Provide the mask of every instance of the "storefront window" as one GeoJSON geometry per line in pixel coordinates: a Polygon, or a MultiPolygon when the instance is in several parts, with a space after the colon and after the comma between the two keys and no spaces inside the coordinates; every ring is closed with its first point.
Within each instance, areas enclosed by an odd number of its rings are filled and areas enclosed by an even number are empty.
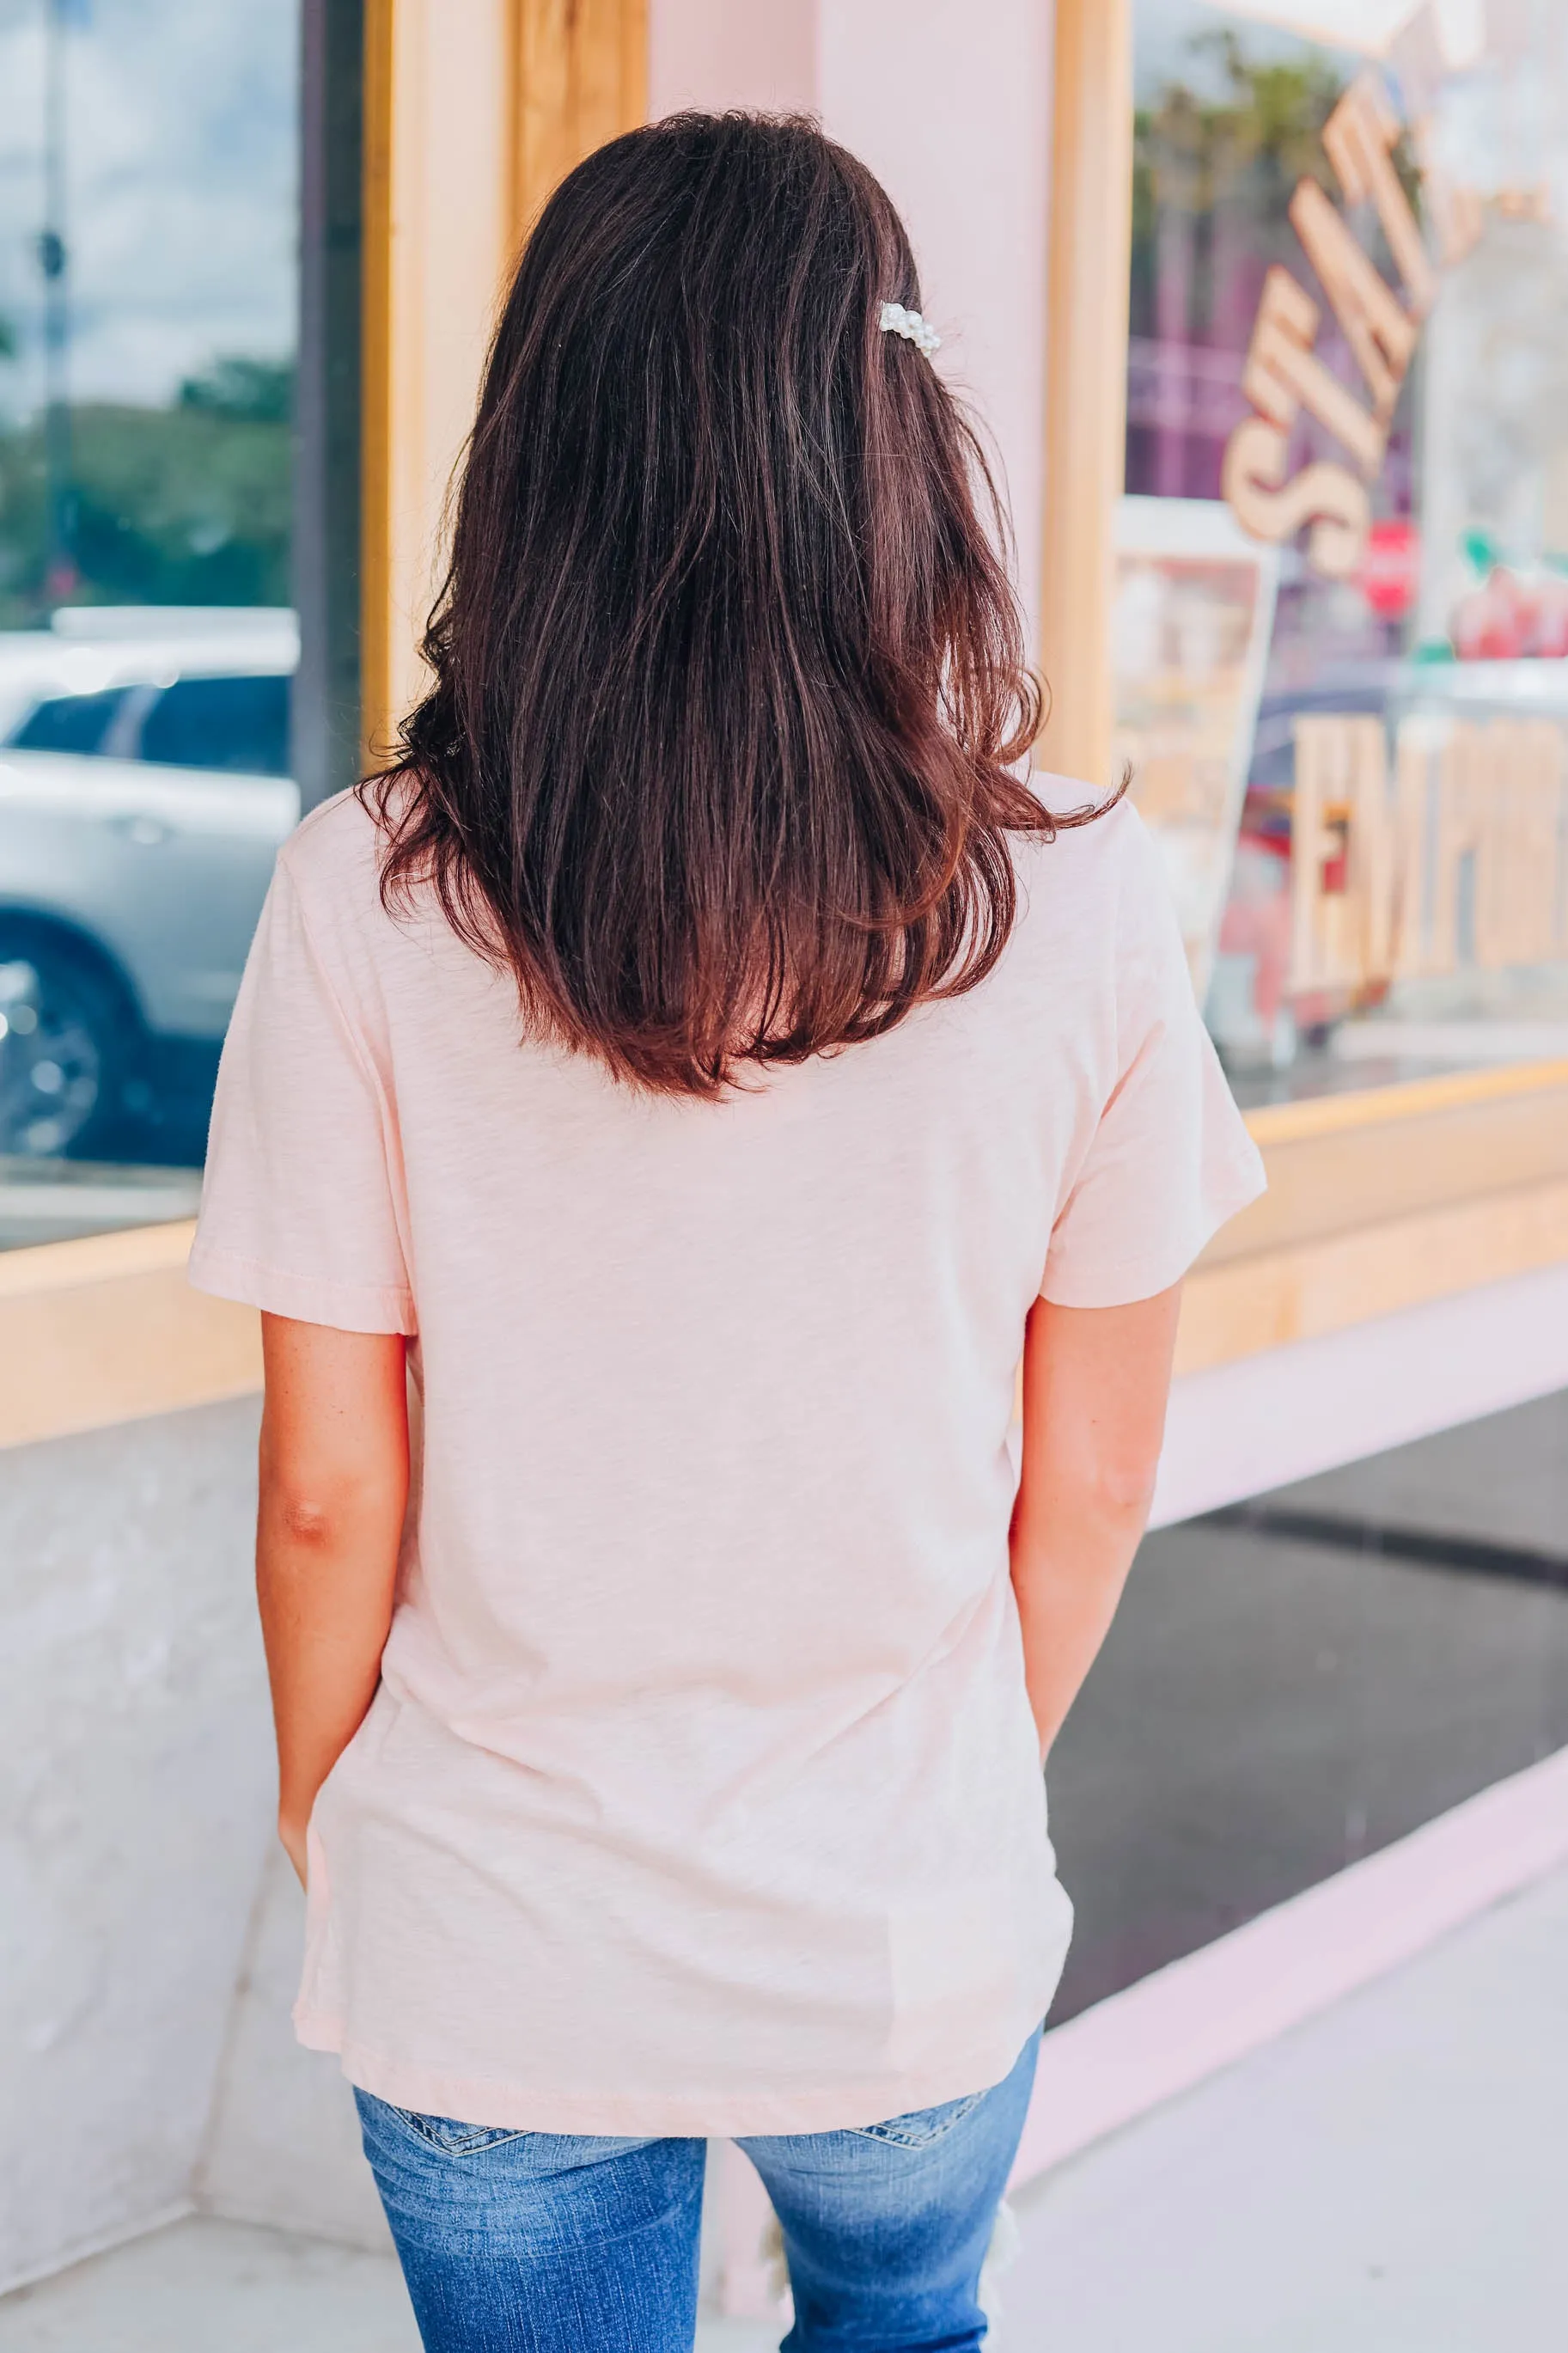
{"type": "Polygon", "coordinates": [[[278,846],[297,818],[289,691],[299,648],[289,581],[299,220],[299,27],[296,0],[216,8],[201,0],[17,0],[0,23],[0,1245],[184,1213],[194,1203],[218,1048],[278,846]]]}
{"type": "Polygon", "coordinates": [[[1114,632],[1119,751],[1134,765],[1135,793],[1165,848],[1208,1020],[1245,1101],[1568,1052],[1568,14],[1544,2],[1420,8],[1378,59],[1265,26],[1247,8],[1137,0],[1135,170],[1126,476],[1114,632]]]}

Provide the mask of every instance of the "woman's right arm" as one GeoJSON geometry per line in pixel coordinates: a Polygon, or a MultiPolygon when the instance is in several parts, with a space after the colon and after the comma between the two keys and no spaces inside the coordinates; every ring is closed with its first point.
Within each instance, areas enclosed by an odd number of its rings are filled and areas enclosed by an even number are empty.
{"type": "Polygon", "coordinates": [[[404,1337],[396,1334],[347,1332],[264,1313],[262,1319],[266,1386],[260,1449],[257,1567],[258,1600],[270,1683],[279,1757],[280,1838],[302,1883],[306,1877],[306,1827],[320,1787],[360,1725],[374,1695],[392,1614],[409,1472],[404,1337]]]}
{"type": "Polygon", "coordinates": [[[1010,1535],[1012,1576],[1022,1627],[1026,1682],[1043,1757],[1047,1753],[1108,1632],[1149,1514],[1164,1425],[1181,1292],[1179,1284],[1144,1302],[1108,1308],[1069,1308],[1039,1299],[1027,1320],[1024,1356],[1022,1472],[1010,1535]]]}

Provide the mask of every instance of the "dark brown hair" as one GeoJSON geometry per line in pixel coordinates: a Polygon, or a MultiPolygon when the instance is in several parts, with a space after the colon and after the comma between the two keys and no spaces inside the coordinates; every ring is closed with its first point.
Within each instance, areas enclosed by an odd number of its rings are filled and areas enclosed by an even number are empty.
{"type": "Polygon", "coordinates": [[[908,237],[872,174],[807,121],[735,114],[674,116],[607,143],[565,178],[527,239],[495,338],[455,508],[450,566],[423,646],[435,684],[403,726],[395,761],[362,787],[385,834],[382,892],[389,906],[428,884],[458,934],[519,982],[527,1029],[596,1057],[617,1077],[673,1094],[720,1095],[749,1065],[794,1060],[885,1032],[923,999],[969,989],[995,965],[1017,912],[1009,832],[1050,835],[1053,821],[1011,769],[1035,736],[1040,707],[1003,559],[1003,518],[975,433],[917,345],[879,327],[881,303],[921,301],[908,237]]]}

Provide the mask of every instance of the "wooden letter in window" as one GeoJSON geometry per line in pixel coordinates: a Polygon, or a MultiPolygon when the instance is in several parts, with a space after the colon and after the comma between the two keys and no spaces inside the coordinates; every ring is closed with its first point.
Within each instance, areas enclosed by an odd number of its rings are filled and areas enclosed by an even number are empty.
{"type": "Polygon", "coordinates": [[[1436,294],[1437,278],[1391,154],[1399,134],[1399,123],[1379,79],[1370,72],[1362,75],[1337,104],[1323,129],[1323,146],[1349,205],[1373,201],[1406,292],[1409,308],[1417,319],[1425,318],[1436,294]]]}
{"type": "Polygon", "coordinates": [[[1373,715],[1352,715],[1343,721],[1350,812],[1349,888],[1353,908],[1363,982],[1385,981],[1392,976],[1394,912],[1395,835],[1389,790],[1387,741],[1383,719],[1373,715]]]}
{"type": "Polygon", "coordinates": [[[1478,732],[1472,753],[1471,789],[1477,799],[1480,822],[1476,880],[1475,945],[1477,963],[1489,969],[1549,962],[1556,949],[1563,743],[1560,728],[1551,721],[1497,719],[1478,732]]]}
{"type": "Polygon", "coordinates": [[[1438,801],[1433,854],[1434,875],[1428,970],[1446,976],[1477,962],[1479,891],[1488,783],[1484,725],[1457,721],[1451,727],[1438,764],[1438,801]]]}
{"type": "Polygon", "coordinates": [[[1287,433],[1279,426],[1254,416],[1235,428],[1225,449],[1222,492],[1241,527],[1253,537],[1270,543],[1284,542],[1310,522],[1308,556],[1315,570],[1331,578],[1349,577],[1356,572],[1365,548],[1371,507],[1365,489],[1346,468],[1322,461],[1308,465],[1286,483],[1287,433]]]}
{"type": "Polygon", "coordinates": [[[1363,723],[1336,715],[1301,717],[1295,723],[1295,777],[1291,810],[1292,943],[1289,987],[1297,994],[1325,988],[1356,988],[1364,978],[1364,930],[1352,885],[1355,769],[1359,748],[1353,731],[1363,723]]]}
{"type": "Polygon", "coordinates": [[[1386,426],[1357,401],[1310,349],[1320,318],[1318,307],[1286,269],[1275,264],[1268,272],[1244,369],[1241,387],[1253,406],[1275,425],[1288,429],[1303,406],[1354,455],[1369,480],[1379,471],[1386,438],[1386,426]]]}
{"type": "Polygon", "coordinates": [[[1357,242],[1343,217],[1316,181],[1303,177],[1290,201],[1289,216],[1336,314],[1371,391],[1374,415],[1385,430],[1415,347],[1416,325],[1357,242]]]}
{"type": "Polygon", "coordinates": [[[1429,893],[1433,877],[1426,855],[1436,818],[1442,753],[1450,723],[1421,714],[1405,719],[1399,726],[1396,749],[1394,870],[1394,925],[1391,964],[1394,977],[1415,977],[1431,969],[1429,944],[1432,918],[1429,893]]]}

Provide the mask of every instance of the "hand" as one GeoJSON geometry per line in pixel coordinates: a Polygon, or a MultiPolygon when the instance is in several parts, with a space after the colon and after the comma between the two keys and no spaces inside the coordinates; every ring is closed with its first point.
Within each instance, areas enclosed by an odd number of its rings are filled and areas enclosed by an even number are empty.
{"type": "Polygon", "coordinates": [[[294,1823],[280,1817],[279,1822],[279,1838],[302,1888],[307,1885],[307,1835],[305,1823],[294,1823]]]}

